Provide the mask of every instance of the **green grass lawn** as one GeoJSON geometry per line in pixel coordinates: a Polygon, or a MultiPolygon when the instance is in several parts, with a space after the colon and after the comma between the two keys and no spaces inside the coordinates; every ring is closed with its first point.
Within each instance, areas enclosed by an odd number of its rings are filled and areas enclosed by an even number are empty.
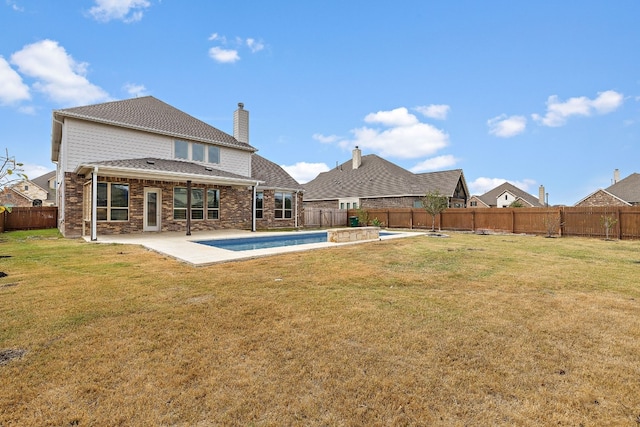
{"type": "Polygon", "coordinates": [[[451,234],[449,238],[415,237],[309,251],[196,268],[135,246],[98,244],[59,238],[55,230],[0,234],[0,316],[0,426],[166,425],[173,426],[246,425],[263,426],[306,425],[483,425],[640,425],[640,242],[502,235],[451,234]]]}

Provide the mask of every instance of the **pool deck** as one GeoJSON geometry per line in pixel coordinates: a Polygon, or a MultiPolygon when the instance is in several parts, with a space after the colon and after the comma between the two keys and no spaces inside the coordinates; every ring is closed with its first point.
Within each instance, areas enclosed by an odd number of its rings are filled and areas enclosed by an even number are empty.
{"type": "MultiPolygon", "coordinates": [[[[171,257],[183,262],[196,266],[204,266],[218,263],[242,260],[308,250],[371,242],[373,240],[342,243],[335,243],[327,242],[242,251],[232,251],[197,243],[195,241],[236,238],[263,237],[281,235],[290,235],[294,233],[307,233],[327,230],[304,230],[297,232],[255,232],[239,230],[218,230],[216,231],[195,231],[188,237],[185,232],[171,232],[130,234],[122,235],[98,235],[97,240],[90,243],[121,244],[127,244],[140,245],[148,249],[171,257]]],[[[383,230],[394,234],[382,236],[377,240],[383,240],[424,235],[424,232],[407,232],[383,230]]],[[[84,240],[91,241],[86,236],[84,240]]]]}

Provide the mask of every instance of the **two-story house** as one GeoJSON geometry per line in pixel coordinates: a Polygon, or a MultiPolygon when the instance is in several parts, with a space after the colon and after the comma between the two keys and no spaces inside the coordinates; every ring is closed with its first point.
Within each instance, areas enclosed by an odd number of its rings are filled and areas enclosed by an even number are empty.
{"type": "Polygon", "coordinates": [[[249,144],[249,113],[240,102],[234,114],[233,137],[151,96],[53,111],[52,136],[52,161],[57,164],[57,203],[59,207],[59,228],[64,236],[90,236],[94,241],[98,234],[110,234],[143,232],[233,229],[255,230],[259,228],[298,227],[303,225],[302,187],[278,165],[256,154],[257,149],[249,144]]]}

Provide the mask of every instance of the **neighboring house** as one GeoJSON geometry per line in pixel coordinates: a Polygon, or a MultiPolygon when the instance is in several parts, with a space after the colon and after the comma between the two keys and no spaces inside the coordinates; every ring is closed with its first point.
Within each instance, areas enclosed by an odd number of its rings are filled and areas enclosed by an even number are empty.
{"type": "Polygon", "coordinates": [[[605,189],[599,189],[577,202],[575,206],[585,207],[592,206],[636,206],[640,205],[640,173],[634,173],[621,180],[619,178],[619,171],[617,168],[614,172],[613,184],[605,189]]]}
{"type": "Polygon", "coordinates": [[[57,165],[59,228],[64,236],[89,236],[95,240],[98,234],[110,234],[143,232],[230,229],[249,229],[303,226],[302,187],[280,167],[256,154],[257,149],[249,144],[249,113],[240,102],[234,114],[233,137],[151,96],[53,111],[52,159],[57,165]]]}
{"type": "Polygon", "coordinates": [[[39,177],[31,179],[24,179],[10,184],[4,187],[0,192],[0,205],[7,206],[23,207],[40,206],[53,206],[55,203],[55,176],[56,172],[53,171],[39,177]]]}
{"type": "Polygon", "coordinates": [[[461,169],[438,172],[415,174],[400,167],[376,155],[363,155],[357,146],[352,153],[352,159],[329,171],[321,173],[313,180],[303,185],[304,189],[304,206],[309,207],[346,209],[359,208],[422,207],[421,200],[428,192],[436,191],[449,198],[449,207],[465,207],[468,197],[468,189],[461,169]]]}
{"type": "Polygon", "coordinates": [[[545,199],[545,190],[543,186],[539,186],[539,197],[537,198],[508,182],[506,182],[479,196],[475,195],[470,198],[469,203],[469,208],[491,208],[496,207],[500,208],[509,207],[513,205],[519,205],[523,207],[542,207],[546,206],[545,199]]]}

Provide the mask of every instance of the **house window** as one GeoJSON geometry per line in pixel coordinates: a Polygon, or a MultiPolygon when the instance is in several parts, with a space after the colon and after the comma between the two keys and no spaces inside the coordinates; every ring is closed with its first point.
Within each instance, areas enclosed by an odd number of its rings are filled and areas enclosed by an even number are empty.
{"type": "Polygon", "coordinates": [[[292,218],[292,213],[293,197],[292,193],[276,192],[274,196],[275,198],[275,219],[288,219],[292,218]]]}
{"type": "Polygon", "coordinates": [[[97,184],[97,212],[96,219],[99,221],[128,221],[129,205],[129,185],[120,183],[108,183],[102,182],[97,184]]]}
{"type": "Polygon", "coordinates": [[[219,147],[205,144],[178,140],[174,140],[174,158],[179,159],[192,160],[192,161],[213,163],[218,164],[220,163],[220,151],[219,147]]]}
{"type": "Polygon", "coordinates": [[[208,146],[207,151],[208,155],[207,159],[208,163],[214,163],[219,164],[220,162],[220,151],[219,147],[215,146],[208,146]]]}
{"type": "Polygon", "coordinates": [[[475,201],[471,201],[470,204],[470,206],[475,207],[477,206],[477,202],[475,201]]]}
{"type": "Polygon", "coordinates": [[[413,205],[414,208],[423,208],[422,201],[420,200],[414,200],[413,205]]]}
{"type": "MultiPolygon", "coordinates": [[[[191,220],[201,220],[205,219],[205,189],[201,188],[191,188],[191,220]]],[[[187,216],[187,188],[183,187],[174,187],[174,204],[173,211],[174,220],[186,220],[187,216]]],[[[219,190],[215,189],[206,189],[206,219],[214,220],[219,219],[220,202],[219,195],[219,190]]]]}
{"type": "Polygon", "coordinates": [[[25,185],[24,188],[25,191],[28,191],[29,190],[29,186],[27,185],[25,185]]]}
{"type": "Polygon", "coordinates": [[[340,209],[344,209],[344,202],[341,202],[340,205],[340,209]]]}
{"type": "Polygon", "coordinates": [[[185,141],[177,140],[174,143],[174,157],[178,159],[189,159],[189,143],[185,141]]]}
{"type": "Polygon", "coordinates": [[[204,162],[205,160],[205,148],[203,144],[197,143],[192,143],[192,160],[195,161],[204,162]]]}
{"type": "Polygon", "coordinates": [[[255,208],[256,212],[255,214],[257,219],[262,219],[263,217],[263,207],[264,193],[262,192],[256,192],[255,208]]]}
{"type": "Polygon", "coordinates": [[[220,206],[219,199],[219,189],[207,189],[207,219],[214,220],[219,219],[219,210],[220,206]]]}

